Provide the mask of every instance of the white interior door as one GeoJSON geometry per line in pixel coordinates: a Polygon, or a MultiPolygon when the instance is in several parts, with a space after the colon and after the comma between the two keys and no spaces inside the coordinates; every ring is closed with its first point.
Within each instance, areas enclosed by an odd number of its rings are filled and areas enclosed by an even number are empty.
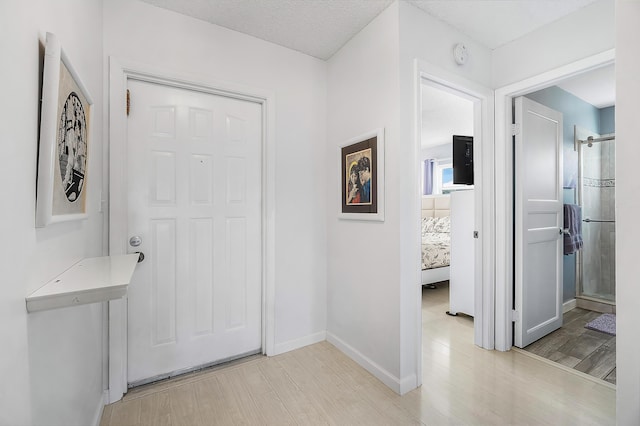
{"type": "Polygon", "coordinates": [[[128,120],[128,238],[138,236],[141,244],[129,247],[129,252],[142,251],[146,258],[138,266],[128,293],[128,383],[138,384],[178,372],[260,351],[262,338],[261,191],[261,161],[262,119],[261,106],[255,103],[152,83],[130,80],[127,86],[131,92],[131,111],[128,120]]]}
{"type": "Polygon", "coordinates": [[[522,348],[562,326],[562,238],[563,216],[562,183],[562,114],[526,98],[520,97],[515,99],[516,128],[515,147],[515,303],[516,316],[514,339],[515,346],[522,348]]]}

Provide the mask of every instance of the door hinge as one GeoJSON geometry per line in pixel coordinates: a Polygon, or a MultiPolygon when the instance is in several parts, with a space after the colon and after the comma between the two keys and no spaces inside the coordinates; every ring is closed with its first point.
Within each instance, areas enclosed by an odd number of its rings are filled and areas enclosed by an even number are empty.
{"type": "Polygon", "coordinates": [[[126,115],[129,116],[130,110],[130,91],[131,90],[127,89],[126,94],[126,115]]]}
{"type": "Polygon", "coordinates": [[[512,136],[515,136],[520,134],[520,124],[516,123],[515,123],[513,124],[512,125],[512,136]]]}
{"type": "Polygon", "coordinates": [[[479,237],[479,233],[478,231],[474,231],[473,233],[473,237],[474,239],[478,239],[479,237]]]}
{"type": "Polygon", "coordinates": [[[511,313],[511,321],[514,322],[519,322],[520,320],[520,313],[516,310],[512,310],[511,313]]]}

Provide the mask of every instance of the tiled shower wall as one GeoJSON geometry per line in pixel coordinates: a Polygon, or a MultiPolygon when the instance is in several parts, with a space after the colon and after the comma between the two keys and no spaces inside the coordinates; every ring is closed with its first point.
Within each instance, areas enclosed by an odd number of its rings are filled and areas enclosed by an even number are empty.
{"type": "MultiPolygon", "coordinates": [[[[582,148],[583,168],[583,175],[582,211],[583,219],[610,221],[615,221],[615,141],[608,141],[593,144],[592,148],[584,144],[582,148]]],[[[583,222],[582,226],[584,245],[582,252],[582,294],[607,300],[615,301],[615,222],[583,222]]]]}

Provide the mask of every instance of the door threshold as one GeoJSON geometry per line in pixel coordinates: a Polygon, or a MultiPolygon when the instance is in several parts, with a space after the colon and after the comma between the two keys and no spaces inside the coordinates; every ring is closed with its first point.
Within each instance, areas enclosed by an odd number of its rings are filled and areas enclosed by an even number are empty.
{"type": "Polygon", "coordinates": [[[616,390],[616,385],[572,368],[540,356],[532,353],[520,348],[514,346],[510,349],[529,357],[540,361],[552,366],[571,373],[593,382],[604,386],[611,389],[616,390]]]}
{"type": "Polygon", "coordinates": [[[128,400],[137,398],[169,389],[174,387],[199,381],[207,378],[209,374],[217,372],[220,370],[227,369],[253,362],[266,358],[261,349],[210,363],[157,376],[128,384],[128,391],[122,400],[128,400]]]}

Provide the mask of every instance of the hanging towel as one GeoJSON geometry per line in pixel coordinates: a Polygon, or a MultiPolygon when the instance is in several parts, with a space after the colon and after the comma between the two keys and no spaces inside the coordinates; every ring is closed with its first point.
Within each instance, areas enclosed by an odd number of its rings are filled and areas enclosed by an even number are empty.
{"type": "Polygon", "coordinates": [[[564,229],[568,229],[568,234],[564,234],[564,255],[572,254],[583,247],[583,242],[581,226],[582,221],[581,214],[581,207],[573,204],[564,204],[564,229]]]}

